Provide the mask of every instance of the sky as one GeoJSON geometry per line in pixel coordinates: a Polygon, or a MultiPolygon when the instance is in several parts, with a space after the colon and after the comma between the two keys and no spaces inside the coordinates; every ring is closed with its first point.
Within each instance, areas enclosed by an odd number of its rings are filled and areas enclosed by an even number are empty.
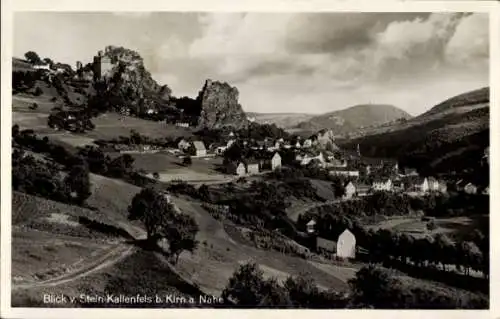
{"type": "Polygon", "coordinates": [[[108,45],[122,46],[137,51],[143,58],[146,67],[158,83],[168,85],[176,97],[187,96],[195,98],[206,79],[225,81],[238,88],[240,104],[246,112],[279,113],[326,113],[359,104],[392,104],[416,116],[449,97],[488,85],[489,73],[489,22],[487,13],[205,13],[144,12],[138,13],[52,12],[21,12],[14,15],[14,56],[21,57],[29,50],[37,52],[42,58],[49,57],[55,61],[75,65],[77,61],[90,62],[95,54],[108,45]]]}

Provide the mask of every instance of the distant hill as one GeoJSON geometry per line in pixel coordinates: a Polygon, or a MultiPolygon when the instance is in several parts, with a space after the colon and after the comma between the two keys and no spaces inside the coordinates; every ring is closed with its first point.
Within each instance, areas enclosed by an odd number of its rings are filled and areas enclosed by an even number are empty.
{"type": "Polygon", "coordinates": [[[300,123],[308,120],[316,116],[312,114],[300,113],[261,113],[247,112],[247,118],[254,119],[256,123],[263,124],[274,124],[284,129],[287,129],[295,127],[300,123]]]}
{"type": "Polygon", "coordinates": [[[403,165],[410,166],[429,173],[445,173],[454,171],[459,172],[470,169],[475,169],[479,164],[484,153],[484,149],[489,146],[489,103],[488,88],[465,93],[449,99],[435,106],[428,112],[404,122],[375,129],[364,136],[357,136],[337,143],[348,149],[353,149],[359,144],[362,155],[373,157],[387,157],[398,158],[403,165]]]}
{"type": "Polygon", "coordinates": [[[411,118],[411,115],[404,111],[392,105],[376,104],[368,104],[364,105],[358,105],[342,110],[336,111],[313,117],[306,121],[299,123],[296,128],[306,131],[317,131],[323,129],[330,129],[336,134],[346,134],[357,130],[360,128],[366,128],[400,120],[405,120],[411,118]]]}

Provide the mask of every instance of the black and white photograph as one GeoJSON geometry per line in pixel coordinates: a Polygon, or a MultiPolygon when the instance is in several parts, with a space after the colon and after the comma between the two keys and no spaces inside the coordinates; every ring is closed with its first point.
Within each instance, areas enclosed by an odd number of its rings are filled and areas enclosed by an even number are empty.
{"type": "MultiPolygon", "coordinates": [[[[5,106],[11,137],[2,136],[2,163],[10,158],[10,223],[9,243],[10,308],[91,308],[340,309],[490,309],[490,155],[490,11],[413,11],[405,12],[332,12],[80,11],[21,11],[12,13],[11,103],[5,106]]],[[[2,207],[2,225],[7,221],[2,207]]]]}

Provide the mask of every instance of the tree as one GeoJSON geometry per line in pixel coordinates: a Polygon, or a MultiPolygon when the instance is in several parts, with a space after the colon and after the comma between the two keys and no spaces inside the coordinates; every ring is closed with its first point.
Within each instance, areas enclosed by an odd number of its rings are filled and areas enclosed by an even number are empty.
{"type": "Polygon", "coordinates": [[[44,62],[50,66],[51,67],[52,67],[54,63],[52,59],[51,61],[51,59],[47,57],[43,59],[43,63],[44,62]]]}
{"type": "Polygon", "coordinates": [[[37,103],[33,103],[31,107],[30,105],[30,109],[32,110],[34,110],[38,109],[38,104],[37,103]]]}
{"type": "Polygon", "coordinates": [[[228,284],[222,293],[222,298],[227,301],[228,300],[232,301],[241,306],[258,306],[264,298],[263,289],[265,283],[262,272],[255,263],[251,262],[238,267],[239,268],[232,276],[229,280],[228,284]]]}
{"type": "Polygon", "coordinates": [[[350,280],[349,283],[353,291],[353,302],[359,306],[365,307],[366,305],[384,309],[393,308],[391,306],[397,294],[395,294],[395,283],[388,273],[388,272],[380,268],[371,265],[361,269],[356,273],[356,277],[350,280]]]}
{"type": "Polygon", "coordinates": [[[314,283],[314,281],[309,274],[300,274],[299,276],[293,277],[288,277],[284,285],[285,289],[288,291],[290,298],[294,306],[305,308],[310,308],[312,305],[313,299],[312,297],[318,294],[319,290],[314,283]]]}
{"type": "Polygon", "coordinates": [[[87,198],[91,195],[91,186],[89,176],[89,170],[88,166],[83,159],[80,158],[80,162],[76,165],[74,165],[65,179],[65,183],[68,189],[69,193],[69,198],[79,204],[83,204],[87,198]]]}
{"type": "Polygon", "coordinates": [[[43,63],[41,59],[37,53],[33,51],[29,51],[27,52],[26,52],[24,56],[25,56],[26,60],[32,64],[38,65],[43,63]]]}
{"type": "Polygon", "coordinates": [[[15,124],[14,126],[13,124],[12,131],[12,138],[13,140],[19,136],[20,130],[19,125],[15,124]]]}
{"type": "Polygon", "coordinates": [[[453,243],[449,237],[442,233],[438,233],[435,237],[434,245],[436,250],[435,254],[439,257],[438,261],[442,264],[443,270],[446,271],[446,265],[454,263],[454,255],[455,255],[453,243]]]}
{"type": "Polygon", "coordinates": [[[200,197],[205,201],[209,201],[210,199],[210,194],[208,186],[205,184],[203,184],[199,187],[198,192],[200,197]]]}
{"type": "Polygon", "coordinates": [[[436,223],[434,219],[431,219],[431,220],[427,222],[426,226],[427,230],[432,231],[436,229],[437,227],[436,223]]]}
{"type": "Polygon", "coordinates": [[[335,198],[340,198],[344,196],[345,194],[345,188],[343,184],[343,182],[340,178],[336,178],[332,183],[332,187],[334,194],[335,198]]]}
{"type": "Polygon", "coordinates": [[[139,220],[144,224],[147,234],[147,240],[151,246],[155,246],[163,233],[163,228],[170,226],[169,222],[175,210],[174,205],[162,194],[151,188],[145,188],[135,195],[128,209],[129,214],[128,219],[131,220],[139,220]]]}
{"type": "Polygon", "coordinates": [[[238,141],[234,143],[224,152],[224,159],[227,161],[231,162],[241,160],[244,156],[244,151],[242,147],[238,141]]]}
{"type": "Polygon", "coordinates": [[[131,173],[133,169],[134,158],[129,154],[124,154],[114,159],[109,166],[110,173],[114,176],[118,177],[122,177],[126,175],[131,173]]]}
{"type": "Polygon", "coordinates": [[[192,165],[192,161],[191,156],[187,155],[189,156],[185,156],[183,159],[183,165],[188,166],[192,165]]]}
{"type": "Polygon", "coordinates": [[[43,90],[39,87],[37,86],[35,89],[34,93],[32,93],[36,96],[39,96],[43,94],[43,90]]]}
{"type": "Polygon", "coordinates": [[[158,177],[160,177],[158,172],[154,172],[153,174],[153,178],[157,180],[160,178],[158,177]]]}
{"type": "Polygon", "coordinates": [[[175,263],[176,264],[181,253],[186,250],[192,253],[198,247],[198,242],[195,238],[199,230],[197,223],[192,217],[181,213],[175,213],[170,216],[171,220],[168,221],[167,226],[161,233],[161,236],[167,239],[169,243],[169,248],[171,256],[174,257],[175,263]]]}
{"type": "Polygon", "coordinates": [[[278,281],[274,277],[264,282],[262,289],[263,298],[260,303],[258,307],[287,307],[292,305],[292,303],[286,290],[286,289],[279,285],[278,281]]]}

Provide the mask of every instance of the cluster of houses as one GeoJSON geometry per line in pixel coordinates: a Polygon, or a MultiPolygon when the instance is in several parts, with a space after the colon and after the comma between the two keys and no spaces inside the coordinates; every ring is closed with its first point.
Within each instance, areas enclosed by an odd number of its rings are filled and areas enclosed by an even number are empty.
{"type": "Polygon", "coordinates": [[[226,164],[226,173],[241,176],[257,174],[263,171],[269,170],[273,171],[278,169],[282,167],[282,159],[279,153],[275,152],[276,153],[267,153],[255,158],[238,161],[234,162],[230,162],[226,164]]]}
{"type": "MultiPolygon", "coordinates": [[[[347,182],[344,186],[345,191],[344,195],[344,199],[350,199],[354,197],[359,197],[366,196],[374,192],[404,192],[413,195],[424,195],[430,193],[447,193],[448,189],[448,183],[443,180],[439,180],[434,177],[429,177],[413,176],[410,178],[403,178],[397,177],[393,179],[389,178],[376,178],[371,184],[365,184],[354,181],[347,182]]],[[[471,182],[460,180],[454,184],[455,190],[468,194],[479,194],[480,187],[471,182]]],[[[489,194],[489,187],[487,186],[481,190],[481,194],[489,194]]]]}
{"type": "Polygon", "coordinates": [[[33,65],[33,69],[38,70],[42,70],[46,71],[51,74],[61,74],[69,70],[67,68],[65,65],[59,64],[51,64],[47,63],[45,64],[33,65]]]}

